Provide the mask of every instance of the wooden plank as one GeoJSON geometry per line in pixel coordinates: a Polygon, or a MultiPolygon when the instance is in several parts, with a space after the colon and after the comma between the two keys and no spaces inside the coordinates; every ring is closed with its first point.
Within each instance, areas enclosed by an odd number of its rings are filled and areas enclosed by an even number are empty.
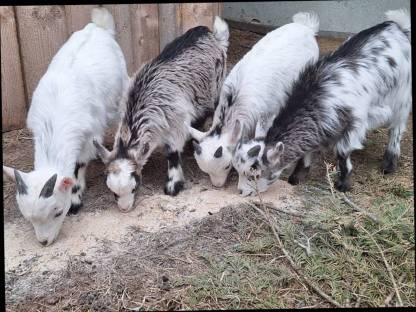
{"type": "Polygon", "coordinates": [[[116,39],[120,46],[123,52],[125,58],[128,71],[130,76],[136,69],[134,66],[133,47],[132,40],[133,42],[132,31],[132,27],[130,17],[130,5],[125,4],[121,5],[104,5],[111,13],[114,17],[116,29],[116,39]]]}
{"type": "Polygon", "coordinates": [[[181,24],[183,33],[193,27],[203,25],[201,26],[206,26],[212,29],[214,18],[214,8],[212,3],[181,3],[182,24],[181,24]]]}
{"type": "Polygon", "coordinates": [[[167,44],[172,41],[177,37],[182,34],[181,23],[180,4],[168,3],[158,4],[159,26],[159,38],[160,52],[167,44]]]}
{"type": "Polygon", "coordinates": [[[65,10],[67,26],[68,33],[69,37],[74,32],[80,30],[86,26],[87,24],[91,22],[91,10],[98,5],[65,5],[65,10]]]}
{"type": "Polygon", "coordinates": [[[26,101],[20,57],[14,10],[12,6],[4,6],[0,8],[1,40],[1,79],[2,101],[2,132],[22,128],[25,126],[26,114],[26,101]]]}
{"type": "Polygon", "coordinates": [[[133,54],[134,66],[136,70],[143,64],[159,54],[159,38],[158,15],[158,4],[130,4],[130,13],[132,29],[133,54]]]}
{"type": "Polygon", "coordinates": [[[67,39],[67,31],[65,17],[65,11],[64,6],[53,5],[55,6],[17,6],[16,11],[18,30],[18,36],[20,44],[26,93],[30,102],[32,94],[40,79],[46,71],[49,64],[52,58],[67,39]]]}

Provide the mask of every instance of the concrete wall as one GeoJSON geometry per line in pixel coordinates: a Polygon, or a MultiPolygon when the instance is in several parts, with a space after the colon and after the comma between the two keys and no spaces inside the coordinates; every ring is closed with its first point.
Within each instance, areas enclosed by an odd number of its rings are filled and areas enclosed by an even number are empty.
{"type": "Polygon", "coordinates": [[[290,22],[293,15],[300,11],[314,11],[320,16],[320,30],[338,33],[356,33],[364,29],[372,26],[384,20],[384,12],[391,9],[406,8],[410,11],[410,0],[351,0],[347,1],[286,1],[264,2],[224,2],[224,17],[232,20],[244,22],[250,22],[256,18],[261,24],[275,26],[280,26],[290,22]]]}

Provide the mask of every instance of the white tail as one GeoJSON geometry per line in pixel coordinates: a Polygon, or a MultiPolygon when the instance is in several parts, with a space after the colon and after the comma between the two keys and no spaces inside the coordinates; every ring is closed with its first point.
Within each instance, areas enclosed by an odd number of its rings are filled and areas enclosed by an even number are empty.
{"type": "Polygon", "coordinates": [[[305,26],[309,28],[313,31],[315,35],[318,33],[319,29],[319,22],[320,24],[319,18],[317,14],[312,12],[300,12],[293,15],[292,19],[294,23],[297,23],[305,26]]]}
{"type": "Polygon", "coordinates": [[[399,26],[408,37],[410,41],[411,37],[411,20],[408,11],[405,9],[399,9],[397,10],[390,10],[386,12],[385,11],[386,20],[391,21],[392,21],[398,24],[399,26]]]}
{"type": "Polygon", "coordinates": [[[215,37],[221,44],[226,50],[229,44],[228,39],[229,41],[229,29],[227,24],[224,20],[217,16],[215,18],[213,29],[213,33],[215,37]]]}
{"type": "Polygon", "coordinates": [[[102,7],[97,7],[99,8],[94,8],[91,13],[91,19],[93,23],[109,32],[113,35],[115,34],[115,25],[113,17],[110,12],[106,9],[102,7]]]}

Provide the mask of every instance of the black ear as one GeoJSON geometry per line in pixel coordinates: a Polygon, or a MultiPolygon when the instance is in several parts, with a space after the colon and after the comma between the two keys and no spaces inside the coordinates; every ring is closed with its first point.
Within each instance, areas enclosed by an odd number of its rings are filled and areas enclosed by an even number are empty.
{"type": "Polygon", "coordinates": [[[201,148],[199,144],[194,140],[192,140],[192,142],[194,149],[196,153],[196,154],[200,155],[201,153],[201,148]]]}
{"type": "Polygon", "coordinates": [[[216,158],[220,158],[222,155],[222,150],[223,152],[222,147],[221,145],[216,151],[214,154],[215,159],[216,158]]]}
{"type": "Polygon", "coordinates": [[[45,184],[40,193],[39,197],[47,198],[51,196],[52,196],[55,185],[57,178],[57,174],[54,174],[45,184]]]}
{"type": "Polygon", "coordinates": [[[24,195],[27,194],[27,186],[23,180],[18,170],[14,169],[15,180],[16,182],[17,190],[20,195],[24,195]]]}
{"type": "Polygon", "coordinates": [[[253,157],[257,157],[261,149],[261,146],[260,145],[256,145],[250,149],[247,153],[248,157],[252,158],[253,157]]]}

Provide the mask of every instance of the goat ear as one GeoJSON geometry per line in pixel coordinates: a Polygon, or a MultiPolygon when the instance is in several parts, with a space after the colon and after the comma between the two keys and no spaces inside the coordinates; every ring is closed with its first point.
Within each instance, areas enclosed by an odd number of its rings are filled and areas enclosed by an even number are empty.
{"type": "Polygon", "coordinates": [[[202,150],[201,151],[201,146],[194,140],[192,140],[192,145],[193,143],[194,150],[197,155],[200,155],[202,150]]]}
{"type": "Polygon", "coordinates": [[[72,178],[68,177],[64,177],[59,184],[58,189],[62,192],[66,192],[71,189],[75,182],[72,178]]]}
{"type": "Polygon", "coordinates": [[[142,155],[146,155],[149,151],[150,148],[149,143],[150,142],[148,142],[144,143],[144,144],[141,151],[142,155]]]}
{"type": "Polygon", "coordinates": [[[27,193],[27,186],[24,180],[26,177],[26,173],[23,172],[13,168],[9,167],[3,165],[3,172],[8,178],[16,183],[17,190],[20,195],[28,194],[27,193]]]}
{"type": "Polygon", "coordinates": [[[278,142],[275,146],[267,151],[267,159],[273,166],[277,165],[281,158],[283,154],[284,148],[284,146],[282,142],[278,142]]]}
{"type": "Polygon", "coordinates": [[[230,143],[233,145],[237,144],[241,136],[243,131],[241,123],[239,120],[237,120],[234,126],[231,137],[230,143]]]}
{"type": "Polygon", "coordinates": [[[110,158],[111,152],[106,149],[103,145],[96,140],[94,138],[93,143],[96,149],[98,155],[105,165],[106,164],[108,163],[110,158]]]}
{"type": "Polygon", "coordinates": [[[57,178],[57,174],[54,174],[45,184],[40,193],[39,197],[47,198],[51,196],[52,196],[56,182],[57,178]]]}
{"type": "Polygon", "coordinates": [[[214,154],[214,157],[217,158],[221,158],[222,156],[223,149],[221,145],[216,151],[214,154]]]}
{"type": "Polygon", "coordinates": [[[251,158],[256,157],[258,156],[261,149],[261,146],[258,144],[256,145],[251,148],[250,149],[247,153],[248,157],[251,158]]]}
{"type": "Polygon", "coordinates": [[[188,129],[189,133],[193,139],[199,142],[205,137],[205,133],[198,130],[190,126],[188,126],[188,129]]]}
{"type": "Polygon", "coordinates": [[[6,166],[3,165],[3,174],[10,180],[14,182],[16,181],[15,176],[14,170],[16,169],[6,166]]]}
{"type": "Polygon", "coordinates": [[[275,146],[267,151],[267,159],[273,166],[277,165],[280,160],[282,155],[283,155],[284,149],[284,145],[282,142],[278,142],[275,146]]]}

